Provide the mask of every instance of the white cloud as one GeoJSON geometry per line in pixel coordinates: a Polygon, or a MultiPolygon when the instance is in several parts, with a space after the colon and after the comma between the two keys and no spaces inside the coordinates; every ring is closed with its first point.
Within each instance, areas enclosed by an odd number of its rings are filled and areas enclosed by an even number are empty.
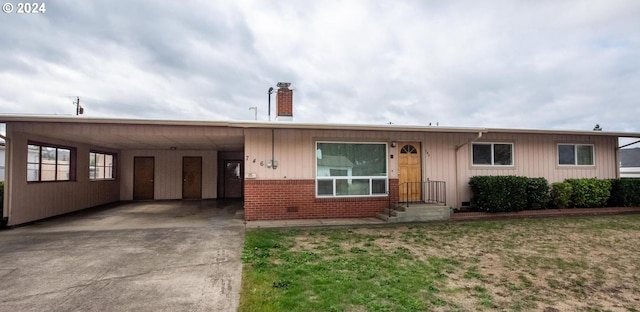
{"type": "Polygon", "coordinates": [[[266,90],[280,80],[293,82],[295,121],[317,122],[425,124],[438,122],[442,125],[534,128],[591,129],[597,122],[607,130],[640,131],[637,121],[640,72],[640,6],[637,1],[547,1],[525,2],[503,1],[322,1],[316,2],[282,1],[273,2],[257,1],[174,2],[132,1],[124,3],[98,0],[47,2],[47,12],[39,16],[4,15],[0,22],[0,28],[13,30],[0,39],[0,52],[5,58],[0,61],[0,113],[74,113],[70,96],[81,95],[88,116],[182,119],[253,119],[249,106],[258,106],[261,120],[266,120],[266,90]]]}

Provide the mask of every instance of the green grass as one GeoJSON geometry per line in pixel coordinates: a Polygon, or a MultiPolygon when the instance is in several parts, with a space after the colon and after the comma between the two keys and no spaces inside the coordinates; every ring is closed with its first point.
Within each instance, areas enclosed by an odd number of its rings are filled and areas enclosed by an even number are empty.
{"type": "Polygon", "coordinates": [[[640,300],[640,274],[627,274],[640,271],[640,263],[636,260],[640,252],[640,216],[605,217],[418,224],[356,229],[258,230],[247,232],[242,258],[244,263],[240,311],[494,311],[540,311],[548,307],[581,311],[604,311],[614,303],[623,311],[637,311],[640,300]]]}

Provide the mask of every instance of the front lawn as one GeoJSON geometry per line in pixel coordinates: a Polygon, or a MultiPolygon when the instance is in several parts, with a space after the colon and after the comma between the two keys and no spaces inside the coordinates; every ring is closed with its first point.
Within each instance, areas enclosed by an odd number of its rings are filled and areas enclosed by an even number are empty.
{"type": "Polygon", "coordinates": [[[298,230],[257,230],[247,232],[243,256],[244,263],[240,311],[493,311],[640,311],[640,215],[578,218],[487,221],[460,223],[432,223],[378,227],[298,230]]]}

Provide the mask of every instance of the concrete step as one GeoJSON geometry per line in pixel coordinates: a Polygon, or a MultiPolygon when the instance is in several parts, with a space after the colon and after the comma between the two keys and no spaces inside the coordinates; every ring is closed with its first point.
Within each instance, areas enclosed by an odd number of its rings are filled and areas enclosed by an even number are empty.
{"type": "Polygon", "coordinates": [[[391,216],[390,218],[388,213],[377,213],[376,216],[377,218],[390,223],[394,223],[398,222],[397,217],[395,216],[391,216]]]}
{"type": "Polygon", "coordinates": [[[389,209],[387,208],[382,211],[383,214],[394,216],[396,217],[403,214],[404,212],[405,211],[391,210],[391,213],[389,213],[389,209]]]}

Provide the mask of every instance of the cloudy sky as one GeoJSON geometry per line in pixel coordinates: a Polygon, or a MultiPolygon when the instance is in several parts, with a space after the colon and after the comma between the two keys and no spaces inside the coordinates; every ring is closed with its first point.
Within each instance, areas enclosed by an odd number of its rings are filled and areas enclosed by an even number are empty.
{"type": "Polygon", "coordinates": [[[294,121],[315,122],[424,125],[437,122],[442,126],[505,127],[591,130],[597,122],[606,130],[640,132],[640,0],[557,1],[249,1],[128,1],[96,0],[80,1],[48,0],[43,14],[0,13],[0,114],[75,114],[74,98],[79,95],[87,117],[141,118],[200,120],[253,120],[252,106],[258,106],[259,120],[267,120],[267,90],[279,81],[291,82],[294,90],[294,121]]]}

